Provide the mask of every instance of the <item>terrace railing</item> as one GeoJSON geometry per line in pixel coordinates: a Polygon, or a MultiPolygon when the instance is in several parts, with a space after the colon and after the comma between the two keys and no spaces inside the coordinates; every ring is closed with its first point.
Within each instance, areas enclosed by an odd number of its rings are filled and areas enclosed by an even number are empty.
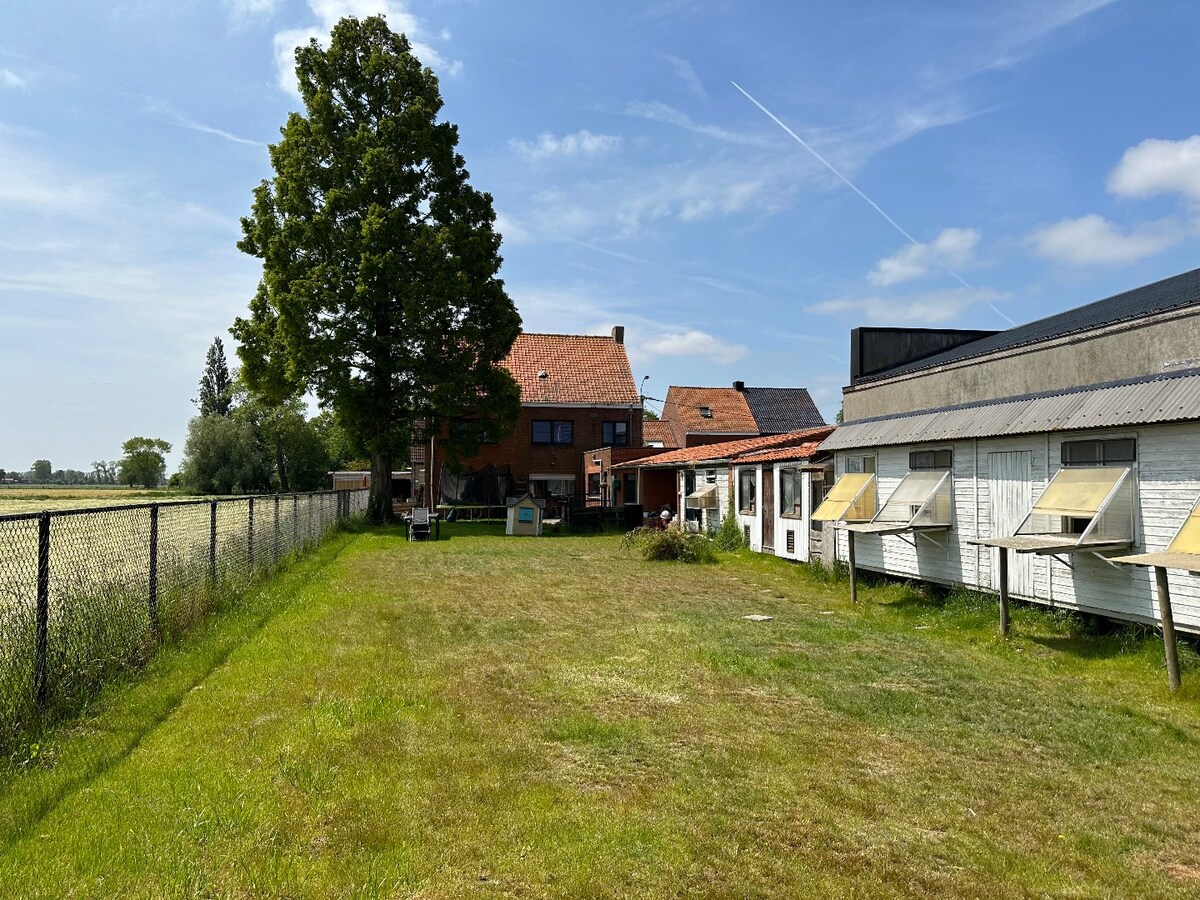
{"type": "Polygon", "coordinates": [[[49,711],[74,706],[89,698],[114,671],[145,661],[162,640],[182,633],[222,598],[234,596],[252,581],[274,570],[284,559],[320,543],[335,525],[365,512],[368,491],[358,490],[140,504],[0,516],[0,745],[9,746],[23,729],[49,711]]]}

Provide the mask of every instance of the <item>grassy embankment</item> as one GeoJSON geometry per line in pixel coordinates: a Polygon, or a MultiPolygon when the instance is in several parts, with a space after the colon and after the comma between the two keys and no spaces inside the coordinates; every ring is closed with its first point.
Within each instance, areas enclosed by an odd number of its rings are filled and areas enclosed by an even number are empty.
{"type": "Polygon", "coordinates": [[[995,638],[995,609],[969,596],[938,602],[899,585],[866,588],[859,608],[849,607],[845,588],[773,559],[733,555],[714,567],[645,563],[622,552],[615,537],[505,540],[490,527],[443,526],[449,541],[413,545],[392,531],[343,535],[149,665],[140,677],[109,689],[91,718],[30,748],[0,789],[0,892],[15,896],[711,896],[1195,896],[1200,890],[1200,694],[1195,654],[1188,654],[1184,691],[1168,696],[1154,636],[1086,634],[1070,617],[1019,608],[1009,642],[995,638]]]}

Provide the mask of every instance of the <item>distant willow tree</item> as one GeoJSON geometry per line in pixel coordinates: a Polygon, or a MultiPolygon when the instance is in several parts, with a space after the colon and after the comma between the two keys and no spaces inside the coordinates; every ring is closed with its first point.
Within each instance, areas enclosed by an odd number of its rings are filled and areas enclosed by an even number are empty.
{"type": "Polygon", "coordinates": [[[305,112],[289,115],[280,142],[268,148],[275,175],[255,188],[252,214],[242,220],[241,250],[263,260],[263,275],[248,318],[238,318],[231,331],[238,338],[243,377],[253,391],[276,402],[310,389],[371,459],[372,479],[369,513],[374,521],[390,521],[392,459],[405,457],[418,426],[434,430],[454,418],[474,418],[489,435],[510,432],[519,412],[519,388],[501,363],[520,330],[520,319],[498,276],[501,260],[491,196],[470,187],[454,124],[436,121],[442,102],[436,77],[416,59],[405,36],[392,32],[382,18],[343,19],[334,27],[327,51],[315,41],[296,50],[297,75],[305,112]]]}
{"type": "Polygon", "coordinates": [[[221,337],[215,337],[207,352],[204,372],[199,383],[199,395],[196,401],[201,416],[228,416],[231,412],[233,400],[233,383],[229,371],[221,337]]]}

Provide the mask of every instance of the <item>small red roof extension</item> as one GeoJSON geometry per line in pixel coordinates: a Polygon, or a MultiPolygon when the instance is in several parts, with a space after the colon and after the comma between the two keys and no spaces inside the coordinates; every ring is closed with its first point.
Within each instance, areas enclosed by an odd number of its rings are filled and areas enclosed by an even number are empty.
{"type": "Polygon", "coordinates": [[[759,451],[788,448],[791,458],[808,458],[834,429],[833,425],[776,435],[748,438],[713,444],[680,449],[658,455],[646,460],[633,461],[616,465],[611,468],[634,467],[654,468],[661,467],[676,467],[694,463],[738,459],[744,455],[759,451]],[[803,448],[811,445],[811,449],[802,457],[797,456],[803,448]]]}
{"type": "Polygon", "coordinates": [[[659,420],[647,420],[643,422],[643,441],[647,443],[651,441],[662,441],[664,447],[674,447],[674,436],[670,428],[669,423],[659,420]]]}
{"type": "Polygon", "coordinates": [[[819,448],[824,438],[822,438],[795,446],[740,454],[735,458],[735,464],[744,465],[771,462],[798,461],[806,460],[812,457],[819,448]]]}
{"type": "Polygon", "coordinates": [[[632,406],[641,404],[624,346],[609,336],[521,333],[503,363],[520,386],[522,403],[598,404],[632,406]],[[546,377],[539,377],[539,372],[546,372],[546,377]]]}

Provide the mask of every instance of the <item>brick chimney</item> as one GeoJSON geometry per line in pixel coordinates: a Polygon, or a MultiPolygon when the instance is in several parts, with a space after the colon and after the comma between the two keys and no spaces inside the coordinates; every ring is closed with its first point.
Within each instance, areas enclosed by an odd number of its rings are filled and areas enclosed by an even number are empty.
{"type": "Polygon", "coordinates": [[[739,392],[744,392],[745,388],[745,384],[744,381],[738,380],[732,383],[732,387],[739,392]]]}
{"type": "Polygon", "coordinates": [[[612,328],[612,338],[616,344],[623,345],[624,335],[624,326],[617,325],[612,328]]]}

